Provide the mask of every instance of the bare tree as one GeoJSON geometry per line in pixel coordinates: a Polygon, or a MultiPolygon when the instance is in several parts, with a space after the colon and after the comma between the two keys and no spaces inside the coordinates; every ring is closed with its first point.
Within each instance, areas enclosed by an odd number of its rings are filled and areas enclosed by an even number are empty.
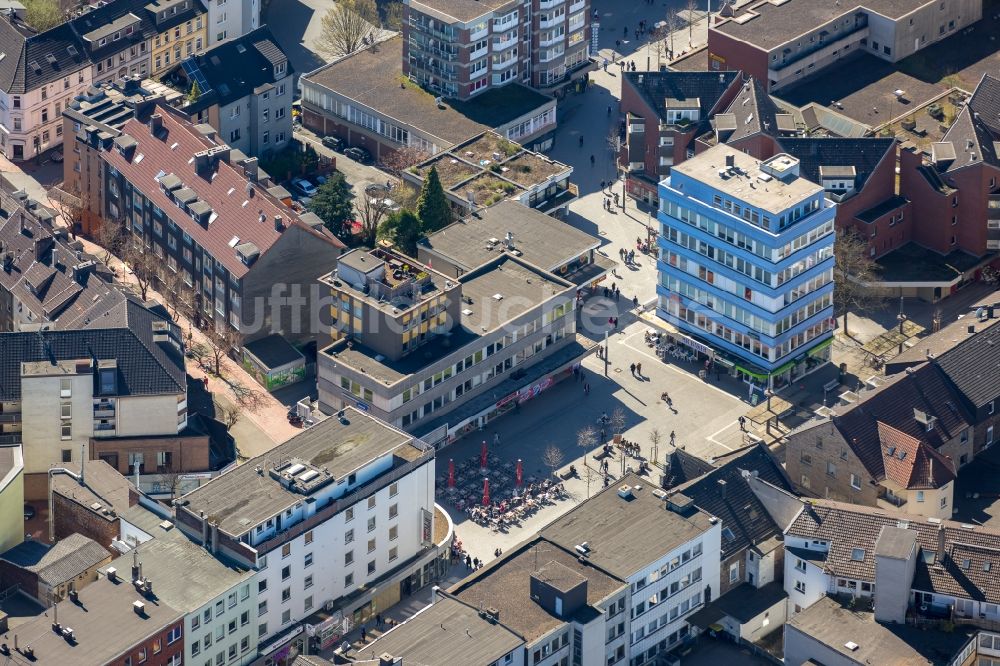
{"type": "Polygon", "coordinates": [[[355,207],[361,227],[360,238],[362,244],[369,246],[374,245],[378,228],[381,223],[392,211],[390,201],[387,197],[389,191],[380,187],[375,193],[364,192],[360,197],[355,199],[355,207]]]}
{"type": "Polygon", "coordinates": [[[164,275],[161,294],[169,314],[175,321],[182,317],[186,318],[190,321],[193,317],[196,307],[195,293],[193,288],[187,281],[180,271],[176,272],[168,270],[164,275]]]}
{"type": "Polygon", "coordinates": [[[181,486],[182,476],[181,472],[164,472],[158,474],[152,479],[153,489],[153,493],[169,493],[169,502],[172,505],[179,492],[181,486]]]}
{"type": "Polygon", "coordinates": [[[56,197],[50,196],[50,201],[53,201],[58,209],[64,225],[66,226],[70,233],[75,235],[78,223],[82,220],[83,214],[87,209],[87,204],[83,198],[74,195],[66,192],[62,192],[56,197]]]}
{"type": "Polygon", "coordinates": [[[564,455],[560,448],[550,443],[545,449],[543,453],[542,460],[545,465],[550,468],[551,474],[555,476],[555,470],[562,466],[564,455]]]}
{"type": "Polygon", "coordinates": [[[242,345],[242,335],[226,323],[219,325],[212,325],[208,332],[208,339],[210,343],[208,350],[212,365],[211,369],[216,376],[221,376],[221,369],[222,359],[229,355],[232,350],[238,348],[242,345]]]}
{"type": "Polygon", "coordinates": [[[187,346],[187,355],[197,363],[199,367],[205,367],[207,359],[211,356],[212,352],[211,348],[207,345],[201,342],[197,342],[187,346]]]}
{"type": "Polygon", "coordinates": [[[650,460],[651,464],[655,464],[657,460],[659,451],[659,446],[662,440],[663,435],[659,429],[654,427],[650,432],[648,436],[651,445],[650,460]]]}
{"type": "Polygon", "coordinates": [[[698,0],[686,0],[685,8],[687,21],[689,30],[689,47],[693,45],[693,26],[695,21],[695,17],[698,7],[698,0]]]}
{"type": "Polygon", "coordinates": [[[835,285],[834,298],[835,314],[843,316],[843,331],[848,336],[848,312],[861,313],[870,310],[883,300],[884,295],[870,285],[878,279],[879,270],[876,263],[871,256],[867,240],[855,230],[849,228],[838,232],[834,247],[835,267],[834,271],[835,285]]]}
{"type": "Polygon", "coordinates": [[[669,6],[666,13],[664,30],[668,41],[668,46],[667,61],[671,60],[675,57],[674,44],[674,34],[681,26],[681,20],[677,10],[674,6],[669,6]]]}
{"type": "Polygon", "coordinates": [[[162,262],[150,252],[146,251],[143,247],[140,240],[136,238],[132,238],[123,242],[121,246],[120,258],[127,267],[128,272],[134,280],[134,285],[143,301],[148,300],[148,294],[162,266],[162,262]]]}
{"type": "Polygon", "coordinates": [[[578,431],[577,436],[577,445],[583,449],[585,464],[586,462],[586,455],[598,444],[598,434],[596,430],[593,426],[588,425],[578,431]]]}
{"type": "Polygon", "coordinates": [[[627,420],[624,408],[618,407],[613,410],[609,420],[610,425],[614,434],[619,435],[624,431],[627,420]]]}
{"type": "Polygon", "coordinates": [[[222,409],[220,414],[222,422],[228,430],[231,430],[241,418],[242,414],[238,407],[234,405],[222,409]]]}
{"type": "Polygon", "coordinates": [[[104,264],[110,266],[112,257],[117,255],[121,250],[123,245],[128,239],[127,232],[124,227],[124,222],[120,220],[108,219],[106,218],[99,221],[94,236],[93,241],[102,248],[103,253],[100,259],[104,264]]]}
{"type": "Polygon", "coordinates": [[[344,56],[354,52],[373,41],[379,20],[376,4],[373,0],[339,0],[328,10],[321,20],[321,32],[316,44],[317,50],[333,58],[344,56]]]}

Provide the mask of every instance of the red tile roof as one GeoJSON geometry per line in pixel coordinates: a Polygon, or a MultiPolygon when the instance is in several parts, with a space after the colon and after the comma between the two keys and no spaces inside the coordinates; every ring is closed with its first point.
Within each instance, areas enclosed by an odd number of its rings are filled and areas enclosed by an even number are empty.
{"type": "Polygon", "coordinates": [[[954,480],[956,476],[953,461],[948,457],[941,454],[927,444],[882,422],[877,422],[878,434],[882,446],[883,464],[886,478],[905,488],[911,489],[938,488],[954,480]]]}
{"type": "Polygon", "coordinates": [[[121,130],[139,143],[127,156],[115,149],[104,153],[105,161],[120,172],[198,244],[237,278],[244,276],[251,269],[236,255],[235,244],[253,243],[263,256],[282,234],[274,229],[274,216],[281,216],[286,227],[294,224],[314,235],[317,239],[342,248],[344,244],[324,229],[314,229],[300,219],[297,213],[254,184],[254,197],[247,197],[247,180],[242,169],[220,159],[210,174],[210,179],[196,173],[193,154],[218,145],[197,133],[190,124],[163,110],[161,114],[163,130],[159,137],[153,136],[147,126],[134,118],[125,123],[121,130]],[[202,226],[175,204],[159,185],[156,177],[174,174],[218,215],[207,226],[202,226]],[[264,222],[259,221],[262,213],[266,216],[264,222]]]}

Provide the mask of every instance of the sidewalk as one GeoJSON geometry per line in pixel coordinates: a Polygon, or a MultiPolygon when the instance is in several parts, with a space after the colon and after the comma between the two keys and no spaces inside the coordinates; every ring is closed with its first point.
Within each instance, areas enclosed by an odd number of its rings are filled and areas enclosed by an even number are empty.
{"type": "MultiPolygon", "coordinates": [[[[260,392],[262,396],[262,406],[254,412],[241,410],[241,420],[233,428],[239,454],[244,457],[251,457],[262,454],[274,446],[284,442],[302,431],[287,422],[287,408],[272,395],[266,391],[237,363],[227,356],[220,361],[220,369],[222,376],[260,392]],[[267,438],[262,442],[260,437],[244,437],[255,441],[243,441],[237,436],[241,430],[248,434],[241,424],[243,419],[249,419],[267,438]]],[[[239,403],[228,381],[210,374],[204,369],[189,360],[186,366],[187,374],[195,379],[206,383],[206,388],[221,407],[231,407],[239,403]]],[[[187,319],[179,315],[175,321],[182,331],[186,329],[189,349],[193,344],[211,345],[204,333],[191,325],[187,319]]],[[[121,260],[112,256],[108,264],[117,274],[119,281],[125,284],[134,285],[134,279],[121,260]]],[[[98,257],[103,257],[105,253],[101,247],[83,237],[77,236],[85,251],[98,257]]],[[[162,303],[166,300],[156,290],[150,289],[147,294],[148,298],[162,303]]],[[[55,224],[65,226],[60,216],[55,224]]]]}

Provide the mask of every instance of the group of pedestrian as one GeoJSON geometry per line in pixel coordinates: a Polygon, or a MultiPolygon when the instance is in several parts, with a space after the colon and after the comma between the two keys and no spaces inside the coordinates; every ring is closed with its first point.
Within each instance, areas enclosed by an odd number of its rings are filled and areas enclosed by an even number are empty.
{"type": "Polygon", "coordinates": [[[631,363],[630,368],[632,376],[641,378],[643,377],[642,372],[641,366],[641,362],[637,363],[631,363]]]}
{"type": "Polygon", "coordinates": [[[502,551],[499,547],[495,549],[494,554],[495,557],[499,557],[502,555],[502,551]]]}
{"type": "Polygon", "coordinates": [[[634,250],[626,250],[625,248],[621,248],[619,252],[620,259],[628,265],[634,264],[635,252],[634,250]]]}
{"type": "Polygon", "coordinates": [[[610,287],[603,287],[604,298],[612,298],[617,301],[620,299],[620,290],[615,283],[612,283],[610,287]]]}
{"type": "Polygon", "coordinates": [[[618,317],[609,317],[608,322],[609,326],[614,330],[618,330],[618,317]]]}
{"type": "Polygon", "coordinates": [[[659,398],[669,407],[667,408],[673,409],[672,404],[672,400],[668,392],[664,391],[659,398]]]}
{"type": "Polygon", "coordinates": [[[635,61],[627,61],[623,59],[623,60],[618,63],[620,67],[623,72],[627,71],[636,72],[636,66],[635,61]]]}
{"type": "Polygon", "coordinates": [[[484,562],[479,559],[478,557],[474,558],[471,555],[467,554],[465,560],[467,570],[474,571],[479,569],[483,567],[484,562]]]}

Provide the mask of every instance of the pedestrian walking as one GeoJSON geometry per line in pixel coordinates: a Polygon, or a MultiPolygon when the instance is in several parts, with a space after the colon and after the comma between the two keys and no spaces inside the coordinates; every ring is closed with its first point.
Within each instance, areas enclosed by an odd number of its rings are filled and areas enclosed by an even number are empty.
{"type": "Polygon", "coordinates": [[[585,396],[589,396],[591,388],[589,382],[588,382],[584,384],[584,390],[585,396]]]}
{"type": "Polygon", "coordinates": [[[361,628],[361,641],[362,643],[366,643],[367,634],[366,629],[363,625],[361,628]]]}
{"type": "Polygon", "coordinates": [[[613,317],[609,317],[608,321],[608,325],[611,326],[615,325],[614,324],[614,319],[613,317]]]}
{"type": "Polygon", "coordinates": [[[632,61],[631,64],[631,71],[634,72],[636,71],[636,65],[634,61],[632,61]]]}
{"type": "Polygon", "coordinates": [[[613,292],[615,290],[616,284],[617,283],[612,282],[610,288],[613,292]]]}
{"type": "Polygon", "coordinates": [[[590,160],[592,167],[593,167],[595,163],[595,156],[593,154],[590,156],[590,160]]]}
{"type": "Polygon", "coordinates": [[[605,182],[603,179],[600,183],[600,184],[602,191],[605,187],[605,182]]]}
{"type": "Polygon", "coordinates": [[[745,424],[746,420],[744,416],[740,416],[738,419],[739,425],[742,432],[746,432],[746,428],[745,424]]]}
{"type": "Polygon", "coordinates": [[[642,377],[641,362],[640,362],[636,364],[636,374],[640,377],[642,377]]]}
{"type": "Polygon", "coordinates": [[[495,446],[499,446],[500,442],[500,435],[499,433],[495,433],[494,438],[494,444],[495,446]]]}
{"type": "Polygon", "coordinates": [[[465,562],[467,569],[471,570],[472,566],[472,560],[471,555],[467,554],[465,560],[465,562]]]}
{"type": "Polygon", "coordinates": [[[670,443],[672,447],[675,443],[675,432],[672,430],[670,433],[670,443]]]}
{"type": "Polygon", "coordinates": [[[633,376],[635,376],[636,372],[636,364],[631,362],[630,367],[630,371],[633,376]]]}
{"type": "Polygon", "coordinates": [[[637,295],[633,297],[633,305],[634,307],[638,307],[639,305],[639,301],[637,295]]]}
{"type": "Polygon", "coordinates": [[[607,58],[604,58],[603,61],[603,69],[606,73],[607,71],[607,70],[609,62],[607,58]]]}
{"type": "Polygon", "coordinates": [[[383,625],[383,620],[381,615],[380,613],[376,615],[376,628],[381,629],[383,625]]]}
{"type": "Polygon", "coordinates": [[[613,326],[616,331],[618,327],[618,317],[614,317],[613,320],[613,326]]]}
{"type": "Polygon", "coordinates": [[[612,109],[612,105],[608,105],[607,108],[607,115],[610,116],[611,114],[612,109]]]}

